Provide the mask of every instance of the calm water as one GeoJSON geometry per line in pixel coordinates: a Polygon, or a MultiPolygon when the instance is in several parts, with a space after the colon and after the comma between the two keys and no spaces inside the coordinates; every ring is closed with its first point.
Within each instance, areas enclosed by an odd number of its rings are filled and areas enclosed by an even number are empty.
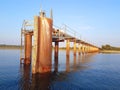
{"type": "Polygon", "coordinates": [[[70,53],[70,57],[66,57],[65,51],[60,51],[59,54],[58,62],[54,59],[54,55],[53,54],[52,63],[53,67],[52,68],[52,72],[50,73],[45,73],[40,75],[36,75],[32,76],[30,66],[28,66],[20,65],[19,60],[19,50],[0,50],[0,90],[87,90],[91,89],[94,90],[116,90],[120,89],[120,54],[90,54],[82,56],[76,55],[78,56],[74,57],[72,51],[70,53]]]}

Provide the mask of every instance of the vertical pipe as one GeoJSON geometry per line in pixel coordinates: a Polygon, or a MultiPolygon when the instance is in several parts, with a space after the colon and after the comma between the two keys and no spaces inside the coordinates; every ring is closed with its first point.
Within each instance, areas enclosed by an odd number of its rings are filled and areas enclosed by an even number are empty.
{"type": "Polygon", "coordinates": [[[66,56],[69,56],[70,48],[70,41],[68,40],[66,40],[66,56]]]}
{"type": "Polygon", "coordinates": [[[74,40],[74,47],[73,45],[74,51],[74,55],[76,55],[76,40],[74,40]]]}
{"type": "Polygon", "coordinates": [[[31,59],[32,49],[32,37],[31,33],[28,33],[28,31],[25,35],[25,55],[24,64],[26,64],[26,65],[31,63],[31,59]]]}

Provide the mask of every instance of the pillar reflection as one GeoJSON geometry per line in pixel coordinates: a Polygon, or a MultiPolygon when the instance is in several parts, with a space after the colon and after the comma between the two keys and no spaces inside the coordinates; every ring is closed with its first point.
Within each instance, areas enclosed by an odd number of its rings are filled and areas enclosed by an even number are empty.
{"type": "Polygon", "coordinates": [[[51,80],[50,76],[51,78],[51,73],[49,72],[47,73],[37,74],[33,74],[32,77],[32,81],[30,90],[50,90],[50,78],[51,80]]]}
{"type": "Polygon", "coordinates": [[[70,70],[70,57],[68,56],[66,56],[66,72],[69,72],[70,70]]]}
{"type": "Polygon", "coordinates": [[[21,77],[19,83],[20,84],[19,87],[20,89],[25,90],[29,90],[31,85],[31,81],[30,83],[31,79],[31,66],[30,65],[20,64],[20,71],[21,77]]]}
{"type": "Polygon", "coordinates": [[[77,67],[76,68],[77,63],[76,59],[76,55],[74,55],[73,58],[74,63],[73,68],[74,66],[74,71],[76,71],[77,67]]]}

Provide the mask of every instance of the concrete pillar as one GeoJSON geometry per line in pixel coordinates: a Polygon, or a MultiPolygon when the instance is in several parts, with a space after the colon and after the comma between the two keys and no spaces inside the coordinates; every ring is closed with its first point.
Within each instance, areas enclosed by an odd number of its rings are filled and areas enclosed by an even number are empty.
{"type": "Polygon", "coordinates": [[[74,51],[74,55],[76,55],[76,40],[74,40],[74,46],[73,47],[74,51]]]}
{"type": "Polygon", "coordinates": [[[32,72],[33,74],[38,73],[42,73],[49,72],[51,71],[52,57],[52,23],[53,23],[52,19],[48,18],[46,18],[44,14],[46,14],[42,12],[41,15],[42,16],[35,16],[34,21],[34,46],[33,51],[34,49],[33,53],[32,66],[32,72]]]}
{"type": "Polygon", "coordinates": [[[69,56],[70,50],[70,41],[68,40],[66,40],[66,56],[69,56]]]}
{"type": "Polygon", "coordinates": [[[32,51],[32,34],[28,32],[26,32],[25,35],[25,55],[24,64],[28,65],[29,64],[31,63],[31,59],[32,51]]]}
{"type": "Polygon", "coordinates": [[[84,45],[84,54],[86,54],[86,45],[84,45]]]}
{"type": "Polygon", "coordinates": [[[82,49],[82,54],[84,54],[84,46],[82,44],[81,51],[82,49]]]}
{"type": "Polygon", "coordinates": [[[85,48],[85,52],[87,55],[88,51],[88,46],[86,44],[85,48]]]}
{"type": "Polygon", "coordinates": [[[90,53],[90,46],[88,46],[88,53],[90,53]]]}
{"type": "Polygon", "coordinates": [[[78,53],[80,56],[81,52],[81,47],[79,42],[78,47],[78,53]]]}

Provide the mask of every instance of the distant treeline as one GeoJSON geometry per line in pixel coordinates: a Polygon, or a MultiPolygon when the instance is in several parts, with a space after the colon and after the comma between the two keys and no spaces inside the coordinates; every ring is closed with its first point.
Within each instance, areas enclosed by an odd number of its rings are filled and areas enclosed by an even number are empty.
{"type": "Polygon", "coordinates": [[[20,45],[9,45],[1,44],[0,47],[0,49],[20,49],[20,45]]]}
{"type": "Polygon", "coordinates": [[[102,48],[100,49],[105,50],[115,50],[120,51],[120,47],[114,47],[107,44],[106,45],[102,45],[102,48]]]}

